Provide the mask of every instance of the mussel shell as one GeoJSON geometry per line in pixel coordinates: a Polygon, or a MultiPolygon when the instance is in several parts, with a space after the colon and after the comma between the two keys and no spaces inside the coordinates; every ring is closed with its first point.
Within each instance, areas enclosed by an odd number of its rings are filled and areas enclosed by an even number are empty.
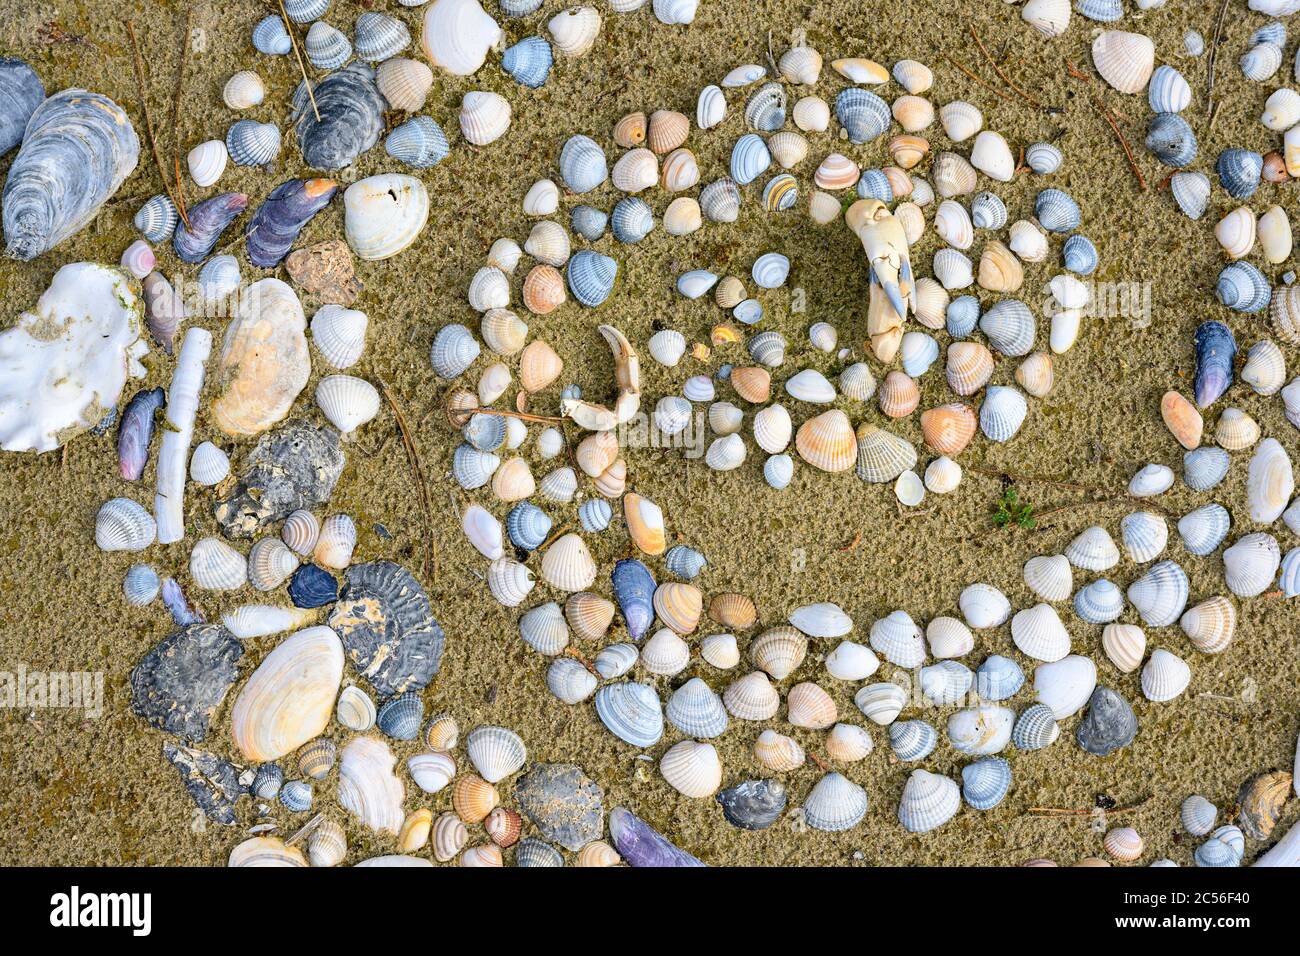
{"type": "Polygon", "coordinates": [[[46,97],[44,86],[31,66],[21,59],[4,57],[0,61],[0,157],[21,142],[26,127],[31,116],[46,97]]]}
{"type": "Polygon", "coordinates": [[[188,227],[183,221],[177,224],[173,237],[173,247],[177,256],[187,263],[197,263],[202,261],[212,252],[224,231],[236,217],[246,209],[249,200],[247,195],[240,193],[225,193],[210,198],[190,207],[188,227]]]}
{"type": "Polygon", "coordinates": [[[246,231],[246,250],[251,264],[264,268],[277,266],[288,253],[301,231],[312,218],[331,201],[337,190],[339,184],[325,179],[300,180],[294,179],[281,184],[271,192],[250,218],[246,231]]]}
{"type": "Polygon", "coordinates": [[[1233,334],[1227,325],[1219,321],[1207,321],[1198,326],[1194,339],[1196,363],[1194,394],[1197,405],[1203,409],[1207,408],[1226,392],[1232,383],[1237,346],[1233,334]]]}
{"type": "Polygon", "coordinates": [[[299,84],[292,101],[297,139],[305,163],[312,168],[332,170],[345,168],[377,143],[384,129],[385,102],[376,85],[374,69],[364,63],[354,62],[343,69],[331,74],[314,86],[310,98],[304,84],[299,84]]]}
{"type": "Polygon", "coordinates": [[[724,816],[730,824],[746,830],[760,830],[766,828],[779,819],[787,804],[787,790],[779,781],[768,779],[748,780],[719,792],[715,798],[722,807],[724,816]]]}

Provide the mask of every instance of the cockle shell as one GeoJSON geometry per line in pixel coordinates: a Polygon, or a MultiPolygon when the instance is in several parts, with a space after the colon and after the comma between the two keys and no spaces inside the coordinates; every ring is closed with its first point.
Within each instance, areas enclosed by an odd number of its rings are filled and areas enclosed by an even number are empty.
{"type": "Polygon", "coordinates": [[[376,737],[366,736],[355,738],[344,747],[339,761],[339,802],[342,807],[358,817],[361,822],[375,832],[398,834],[404,821],[402,806],[404,786],[392,771],[396,759],[386,742],[376,737]]]}
{"type": "Polygon", "coordinates": [[[1123,673],[1131,673],[1141,664],[1146,645],[1146,639],[1143,630],[1136,625],[1117,623],[1110,623],[1103,628],[1101,640],[1103,649],[1111,662],[1123,673]]]}
{"type": "Polygon", "coordinates": [[[1063,554],[1052,556],[1037,556],[1029,559],[1024,566],[1023,576],[1026,584],[1033,592],[1047,601],[1064,601],[1070,596],[1073,586],[1070,562],[1063,554]]]}
{"type": "Polygon", "coordinates": [[[716,750],[711,744],[685,740],[671,746],[660,760],[660,771],[666,781],[681,794],[691,799],[702,799],[713,795],[721,785],[722,769],[716,750]]]}
{"type": "Polygon", "coordinates": [[[610,732],[633,746],[641,748],[653,746],[663,734],[663,717],[658,696],[652,688],[646,685],[632,682],[622,682],[603,686],[597,692],[595,699],[597,714],[610,732]]]}
{"type": "Polygon", "coordinates": [[[803,806],[804,821],[812,828],[828,832],[839,832],[856,826],[866,814],[868,802],[866,790],[836,772],[831,772],[823,776],[814,786],[805,799],[803,806]]]}
{"type": "Polygon", "coordinates": [[[1099,526],[1092,526],[1081,533],[1067,545],[1064,554],[1072,565],[1081,569],[1098,572],[1106,571],[1118,563],[1120,557],[1118,549],[1110,535],[1105,529],[1099,526]]]}
{"type": "Polygon", "coordinates": [[[1181,628],[1195,647],[1202,652],[1211,654],[1220,653],[1227,649],[1233,639],[1236,623],[1236,610],[1231,601],[1224,596],[1216,596],[1200,603],[1184,612],[1179,621],[1181,628]]]}
{"type": "Polygon", "coordinates": [[[1226,509],[1215,502],[1193,510],[1182,517],[1178,523],[1178,529],[1185,548],[1192,554],[1205,555],[1214,551],[1227,535],[1231,522],[1230,516],[1226,509]]]}
{"type": "Polygon", "coordinates": [[[998,627],[1010,617],[1011,608],[1008,599],[1000,590],[986,583],[976,583],[968,586],[960,593],[958,604],[967,625],[976,630],[998,627]]]}
{"type": "Polygon", "coordinates": [[[1091,46],[1093,63],[1098,72],[1107,83],[1121,93],[1138,93],[1146,86],[1154,66],[1154,42],[1144,35],[1109,29],[1099,34],[1091,46]]]}
{"type": "Polygon", "coordinates": [[[429,67],[420,61],[395,56],[379,64],[375,71],[375,86],[392,109],[405,112],[415,112],[423,107],[433,82],[433,74],[429,67]]]}
{"type": "Polygon", "coordinates": [[[1280,548],[1275,538],[1269,534],[1258,532],[1243,536],[1223,553],[1225,582],[1232,593],[1240,597],[1252,597],[1262,593],[1273,583],[1280,563],[1280,548]]]}
{"type": "Polygon", "coordinates": [[[454,75],[468,76],[476,72],[483,64],[489,50],[503,43],[504,35],[494,20],[487,14],[476,0],[436,0],[424,13],[421,41],[425,54],[433,64],[454,75]]]}
{"type": "Polygon", "coordinates": [[[557,51],[562,55],[573,58],[582,56],[593,47],[601,27],[601,15],[591,6],[575,6],[555,15],[546,23],[557,51]]]}
{"type": "Polygon", "coordinates": [[[344,194],[344,223],[348,244],[360,258],[368,260],[385,259],[397,254],[413,243],[423,229],[429,214],[428,193],[420,180],[401,174],[385,174],[360,180],[348,187],[344,194]]]}
{"type": "Polygon", "coordinates": [[[1096,686],[1096,667],[1091,658],[1078,655],[1070,655],[1058,661],[1045,663],[1037,667],[1034,674],[1034,688],[1037,701],[1050,707],[1058,721],[1066,720],[1085,706],[1096,686]]]}
{"type": "Polygon", "coordinates": [[[1190,668],[1182,659],[1162,648],[1156,648],[1141,673],[1141,688],[1147,699],[1156,702],[1162,702],[1174,699],[1184,691],[1190,682],[1190,668]]]}
{"type": "Polygon", "coordinates": [[[743,720],[767,720],[776,714],[780,704],[780,696],[776,688],[771,685],[766,675],[760,672],[753,672],[731,683],[723,693],[723,702],[730,715],[743,720]]]}
{"type": "Polygon", "coordinates": [[[1251,519],[1257,523],[1266,525],[1274,523],[1284,512],[1295,490],[1295,484],[1291,460],[1286,451],[1276,439],[1269,437],[1260,442],[1250,462],[1247,480],[1247,500],[1251,519]]]}
{"type": "Polygon", "coordinates": [[[509,101],[493,91],[469,91],[464,95],[459,113],[459,123],[462,134],[469,143],[478,146],[486,146],[500,138],[509,127],[512,113],[509,101]]]}
{"type": "Polygon", "coordinates": [[[541,565],[541,576],[550,585],[564,591],[580,591],[588,589],[594,581],[597,567],[585,543],[578,535],[570,533],[561,537],[546,550],[541,565]]]}
{"type": "Polygon", "coordinates": [[[376,63],[394,56],[406,48],[410,43],[410,35],[406,24],[402,21],[384,14],[367,11],[358,16],[354,26],[354,36],[356,51],[359,58],[376,63]]]}
{"type": "Polygon", "coordinates": [[[1029,0],[1021,9],[1021,18],[1043,36],[1050,39],[1060,35],[1067,29],[1071,15],[1070,0],[1029,0]]]}
{"type": "Polygon", "coordinates": [[[1182,613],[1188,597],[1189,585],[1186,573],[1175,563],[1167,560],[1156,563],[1149,571],[1130,586],[1127,592],[1128,600],[1136,607],[1145,624],[1155,627],[1167,626],[1175,622],[1182,613]]]}
{"type": "Polygon", "coordinates": [[[1026,655],[1040,661],[1051,662],[1062,660],[1070,651],[1071,637],[1053,608],[1049,604],[1041,603],[1032,608],[1020,611],[1012,619],[1011,630],[1014,643],[1026,655]]]}
{"type": "Polygon", "coordinates": [[[961,805],[961,798],[959,786],[948,777],[918,769],[913,771],[906,782],[898,810],[898,817],[905,830],[916,833],[927,832],[941,826],[957,813],[961,805]]]}

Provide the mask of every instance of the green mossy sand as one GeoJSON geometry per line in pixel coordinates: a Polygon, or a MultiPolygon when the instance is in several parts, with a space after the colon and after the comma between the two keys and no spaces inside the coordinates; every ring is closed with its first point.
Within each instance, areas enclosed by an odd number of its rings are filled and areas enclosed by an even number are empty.
{"type": "MultiPolygon", "coordinates": [[[[909,768],[892,760],[885,730],[871,726],[876,752],[844,771],[871,794],[867,820],[843,835],[796,831],[786,819],[761,834],[730,828],[715,802],[681,799],[658,775],[654,762],[676,734],[642,756],[606,733],[590,705],[565,707],[544,690],[545,661],[521,644],[511,612],[492,601],[482,580],[485,564],[462,538],[451,499],[489,501],[486,493],[454,494],[448,466],[456,438],[440,411],[448,387],[431,376],[426,352],[435,330],[450,320],[478,327],[463,292],[494,238],[527,236],[519,202],[534,179],[552,175],[563,139],[587,132],[614,151],[608,132],[624,112],[672,107],[693,116],[697,91],[742,62],[765,62],[769,29],[778,56],[796,27],[827,57],[918,58],[935,68],[934,103],[969,98],[1015,147],[1049,138],[1065,151],[1064,169],[1049,181],[1074,193],[1102,256],[1101,280],[1150,283],[1154,321],[1139,329],[1127,317],[1087,321],[1079,346],[1057,361],[1057,385],[1006,447],[977,440],[963,462],[1121,489],[1142,463],[1182,464],[1156,410],[1165,388],[1190,386],[1194,326],[1211,316],[1227,320],[1244,348],[1267,333],[1261,319],[1228,314],[1213,303],[1212,281],[1222,261],[1209,226],[1230,207],[1220,189],[1201,224],[1182,218],[1165,190],[1139,193],[1112,134],[1088,98],[1099,93],[1116,111],[1152,187],[1166,174],[1140,146],[1149,112],[1144,97],[1119,97],[1094,77],[1087,49],[1097,26],[1076,16],[1066,37],[1044,42],[1005,3],[722,3],[706,0],[690,28],[660,26],[648,10],[609,18],[593,53],[557,66],[543,91],[518,90],[492,61],[474,79],[439,76],[425,109],[453,138],[452,158],[424,174],[434,209],[420,242],[394,261],[357,264],[372,330],[358,374],[390,383],[417,433],[430,483],[441,572],[428,589],[449,639],[441,673],[426,694],[429,711],[451,710],[465,729],[488,721],[517,729],[535,760],[577,761],[605,787],[607,806],[628,805],[711,864],[1011,864],[1041,856],[1067,863],[1100,852],[1100,834],[1087,818],[1029,817],[1029,806],[1090,807],[1098,794],[1147,804],[1122,818],[1147,838],[1146,862],[1165,855],[1190,865],[1192,844],[1177,825],[1178,802],[1194,791],[1230,808],[1240,783],[1259,771],[1290,767],[1297,729],[1297,610],[1283,601],[1242,601],[1238,641],[1221,657],[1197,655],[1177,627],[1150,631],[1149,640],[1190,658],[1193,684],[1177,702],[1153,706],[1103,658],[1097,630],[1064,613],[1078,650],[1097,659],[1101,679],[1133,702],[1142,724],[1136,744],[1107,760],[1085,755],[1068,737],[1045,752],[1014,756],[1015,789],[988,814],[967,810],[934,834],[905,835],[894,813],[909,768]],[[479,150],[460,140],[454,115],[464,90],[501,90],[515,106],[505,139],[479,150]],[[945,52],[1004,89],[965,32],[968,5],[981,34],[1015,80],[1061,112],[1043,113],[979,87],[944,60],[945,52]],[[1088,84],[1066,78],[1065,57],[1093,78],[1088,84]]],[[[221,864],[253,819],[253,802],[241,802],[241,825],[194,827],[195,809],[160,752],[163,738],[129,713],[129,670],[170,628],[163,607],[127,608],[119,584],[133,556],[99,554],[92,545],[93,514],[106,497],[152,495],[153,464],[135,487],[117,479],[112,439],[81,436],[60,453],[3,458],[0,638],[4,668],[105,671],[106,715],[94,721],[52,711],[0,715],[0,864],[221,864]]],[[[1031,602],[1019,569],[1032,554],[1055,553],[1091,521],[1114,531],[1129,506],[1117,502],[1059,514],[1033,530],[991,530],[986,513],[1001,490],[996,479],[970,474],[958,491],[901,517],[890,489],[800,467],[786,492],[766,488],[757,452],[736,472],[718,476],[670,451],[630,450],[631,486],[664,506],[672,538],[698,546],[710,559],[703,588],[750,593],[770,625],[804,602],[832,599],[851,611],[861,640],[874,618],[902,606],[920,621],[954,610],[962,586],[985,579],[1005,589],[1017,607],[1031,602]]],[[[611,362],[593,327],[610,321],[641,347],[655,328],[672,327],[699,341],[721,317],[709,298],[689,303],[671,291],[676,274],[698,266],[745,276],[758,253],[779,249],[794,260],[790,285],[806,293],[807,312],[790,314],[790,289],[762,295],[769,319],[792,343],[782,375],[809,364],[833,375],[843,364],[806,344],[811,321],[830,320],[861,358],[865,285],[860,247],[839,222],[820,229],[803,212],[813,167],[834,148],[872,167],[886,164],[884,140],[854,148],[828,134],[812,136],[798,213],[764,214],[750,186],[740,221],[675,240],[658,231],[637,247],[596,244],[621,261],[619,290],[598,312],[570,305],[529,325],[566,359],[565,373],[532,407],[553,413],[560,385],[575,380],[594,401],[610,400],[611,362]]],[[[152,111],[170,162],[170,106],[181,4],[19,4],[0,26],[0,52],[29,58],[51,91],[84,84],[129,107],[143,145],[138,169],[90,227],[36,262],[0,264],[4,323],[32,304],[61,264],[89,258],[113,263],[135,235],[129,219],[160,184],[147,146],[122,16],[134,10],[151,75],[152,111]],[[51,15],[85,43],[43,43],[40,22],[51,15]]],[[[1270,150],[1278,139],[1255,121],[1273,84],[1248,84],[1234,65],[1259,15],[1229,17],[1219,67],[1220,116],[1206,133],[1204,61],[1180,56],[1186,27],[1213,37],[1213,5],[1200,2],[1128,17],[1192,82],[1202,170],[1228,145],[1270,150]]],[[[208,48],[191,56],[180,133],[185,148],[223,134],[235,117],[219,99],[224,80],[237,69],[254,68],[268,81],[267,101],[245,115],[287,126],[287,104],[297,80],[293,58],[259,56],[247,40],[262,3],[194,3],[208,48]]],[[[358,561],[386,556],[419,568],[424,519],[388,412],[363,430],[330,508],[358,517],[358,561]]],[[[744,92],[728,91],[729,114],[722,128],[690,138],[706,182],[720,175],[743,122],[744,92]]],[[[149,551],[146,559],[184,579],[188,546],[213,529],[210,491],[188,490],[189,541],[149,551]]],[[[645,408],[691,375],[744,359],[736,346],[670,371],[643,361],[645,408]]],[[[247,190],[255,204],[284,177],[303,174],[289,133],[279,163],[267,174],[229,167],[217,188],[247,190]]],[[[1159,501],[1178,515],[1212,497],[1244,521],[1245,454],[1213,496],[1194,496],[1180,484],[1159,501]]],[[[749,751],[760,727],[736,724],[717,744],[727,785],[762,773],[749,751]]],[[[1237,387],[1229,397],[1296,454],[1297,437],[1278,401],[1237,387]]],[[[1194,600],[1223,591],[1220,559],[1187,556],[1173,533],[1168,554],[1189,570],[1194,600]]],[[[795,679],[817,679],[834,695],[844,719],[861,722],[850,686],[828,679],[819,662],[836,642],[817,642],[795,679]]],[[[1040,180],[1026,175],[999,189],[1015,218],[1029,215],[1040,180]]],[[[619,525],[590,541],[603,571],[630,546],[619,525]]],[[[340,202],[312,222],[300,244],[342,235],[340,202]]],[[[1026,483],[1020,492],[1041,510],[1080,498],[1079,494],[1026,483]]],[[[352,862],[393,848],[348,823],[352,862]]],[[[1024,299],[1037,307],[1057,256],[1028,270],[1024,299]]],[[[785,778],[795,806],[822,773],[811,761],[785,778]]],[[[1012,647],[1005,628],[980,635],[971,662],[1012,647]]],[[[951,399],[938,369],[923,378],[922,408],[951,399]]],[[[512,40],[537,31],[558,3],[506,26],[512,40]]],[[[357,176],[400,169],[377,147],[358,163],[357,176]]],[[[965,761],[943,744],[925,767],[954,775],[965,761]]],[[[1251,205],[1294,204],[1290,186],[1263,186],[1251,205]]],[[[326,18],[348,33],[361,5],[338,0],[326,18]]],[[[407,807],[449,808],[449,793],[428,797],[408,785],[407,807]]],[[[193,593],[210,618],[252,594],[225,599],[193,593]]],[[[227,703],[207,742],[229,754],[227,703]]],[[[172,364],[154,352],[146,385],[165,384],[172,364]]],[[[317,788],[317,807],[336,815],[334,777],[317,788]]],[[[251,641],[241,668],[247,674],[275,641],[251,641]]],[[[561,221],[578,201],[614,202],[609,185],[593,196],[563,198],[561,221]]],[[[923,275],[938,239],[931,230],[913,256],[923,275]]],[[[671,685],[698,671],[719,689],[727,678],[697,661],[671,685]]],[[[238,453],[203,414],[196,433],[238,453]]],[[[827,68],[817,91],[829,101],[844,82],[827,68]]],[[[410,23],[416,36],[422,10],[380,5],[410,23]]],[[[271,816],[287,834],[302,822],[276,805],[271,816]]],[[[1139,573],[1127,559],[1112,575],[1124,587],[1139,573]]],[[[794,731],[807,748],[822,753],[821,733],[794,731]]],[[[916,416],[894,427],[919,444],[916,416]]],[[[1002,360],[994,381],[1010,381],[1015,362],[1002,360]]],[[[297,409],[311,417],[313,378],[297,409]]],[[[845,404],[855,422],[879,411],[845,404]]],[[[668,199],[655,190],[650,200],[660,215],[668,199]]],[[[1278,524],[1284,551],[1298,543],[1278,524]]],[[[927,713],[941,730],[949,711],[927,713]]]]}

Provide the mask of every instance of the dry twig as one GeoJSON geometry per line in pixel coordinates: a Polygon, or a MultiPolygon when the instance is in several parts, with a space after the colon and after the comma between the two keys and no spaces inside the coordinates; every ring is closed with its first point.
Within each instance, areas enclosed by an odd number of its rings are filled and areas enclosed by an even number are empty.
{"type": "Polygon", "coordinates": [[[144,115],[146,129],[152,152],[163,189],[172,200],[188,228],[189,223],[173,190],[158,146],[154,125],[148,103],[144,66],[133,21],[129,19],[125,21],[132,49],[134,69],[136,76],[141,109],[144,115]]]}
{"type": "Polygon", "coordinates": [[[380,387],[393,412],[406,449],[421,506],[426,523],[425,558],[425,573],[430,575],[431,583],[436,583],[438,574],[438,560],[434,535],[432,509],[417,446],[409,430],[404,416],[392,392],[382,379],[378,379],[380,387]]]}

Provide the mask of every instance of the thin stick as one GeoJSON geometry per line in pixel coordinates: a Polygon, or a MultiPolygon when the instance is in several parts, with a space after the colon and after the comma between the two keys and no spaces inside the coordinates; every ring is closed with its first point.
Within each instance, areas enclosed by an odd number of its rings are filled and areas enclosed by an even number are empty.
{"type": "Polygon", "coordinates": [[[591,662],[571,645],[569,645],[561,652],[566,656],[571,657],[579,662],[586,670],[599,679],[604,679],[603,677],[591,662]]]}
{"type": "Polygon", "coordinates": [[[1147,191],[1147,184],[1145,178],[1136,162],[1127,140],[1111,113],[1101,102],[1094,97],[1094,105],[1110,126],[1118,139],[1129,165],[1139,184],[1140,191],[1147,191]]]}
{"type": "Polygon", "coordinates": [[[535,423],[562,424],[568,420],[563,417],[544,416],[529,413],[483,407],[470,407],[472,408],[456,409],[454,413],[448,408],[448,416],[454,425],[454,418],[476,414],[492,415],[515,418],[535,423]]]}
{"type": "Polygon", "coordinates": [[[845,545],[838,548],[837,551],[843,553],[851,551],[857,547],[861,540],[862,536],[861,530],[855,534],[852,540],[845,545]]]}
{"type": "Polygon", "coordinates": [[[571,530],[570,526],[562,526],[549,537],[535,550],[539,551],[543,551],[565,534],[571,530]]]}
{"type": "Polygon", "coordinates": [[[393,411],[406,449],[426,523],[426,541],[425,570],[426,574],[431,574],[431,583],[436,583],[438,574],[438,559],[434,537],[432,509],[417,447],[409,431],[403,414],[388,386],[382,379],[378,379],[382,391],[393,411]]]}
{"type": "Polygon", "coordinates": [[[178,212],[188,227],[188,220],[180,162],[181,142],[179,131],[179,116],[183,90],[186,61],[192,24],[192,7],[187,6],[184,29],[181,35],[172,111],[173,159],[176,185],[176,201],[178,212]]]}
{"type": "Polygon", "coordinates": [[[1009,96],[986,81],[965,67],[948,54],[945,54],[945,58],[957,69],[969,78],[980,84],[1000,98],[1004,100],[1011,100],[1009,96]]]}
{"type": "Polygon", "coordinates": [[[979,36],[972,23],[969,27],[970,33],[996,73],[1009,87],[1028,103],[1039,109],[1043,109],[1042,104],[1023,90],[1007,77],[999,67],[979,36]]]}
{"type": "Polygon", "coordinates": [[[1079,70],[1068,58],[1065,62],[1068,75],[1076,79],[1086,82],[1091,82],[1091,78],[1079,70]]]}
{"type": "Polygon", "coordinates": [[[293,27],[288,17],[282,0],[277,0],[281,17],[291,42],[304,82],[312,107],[315,118],[319,123],[320,116],[314,96],[311,82],[306,69],[293,27]]]}
{"type": "MultiPolygon", "coordinates": [[[[133,60],[137,81],[139,97],[152,152],[163,189],[175,204],[176,200],[158,148],[155,130],[147,99],[144,66],[132,19],[125,22],[133,52],[133,60]]],[[[189,224],[187,218],[185,221],[187,228],[189,224]]]]}
{"type": "Polygon", "coordinates": [[[1209,56],[1207,60],[1207,116],[1213,116],[1213,95],[1215,83],[1215,70],[1217,62],[1217,51],[1220,43],[1224,19],[1228,5],[1228,0],[1223,0],[1217,17],[1215,32],[1209,56]]]}

